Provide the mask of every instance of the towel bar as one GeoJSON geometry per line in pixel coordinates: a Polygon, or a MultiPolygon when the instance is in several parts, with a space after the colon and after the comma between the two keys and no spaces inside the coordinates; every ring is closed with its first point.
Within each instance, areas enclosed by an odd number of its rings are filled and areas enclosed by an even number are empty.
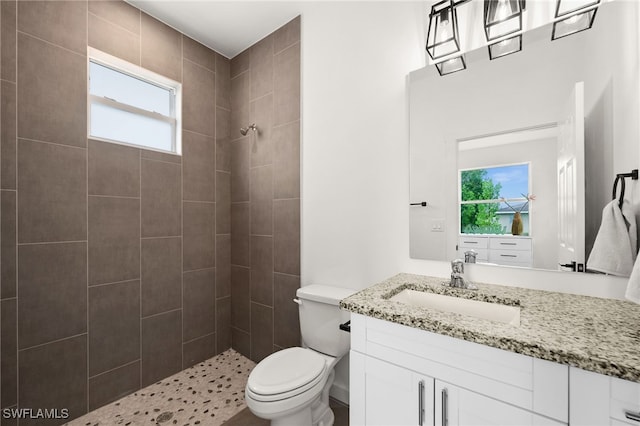
{"type": "Polygon", "coordinates": [[[616,198],[617,188],[618,182],[621,182],[621,190],[619,200],[619,206],[621,210],[622,208],[625,191],[625,178],[629,177],[633,180],[638,180],[639,176],[638,169],[634,169],[629,173],[625,173],[617,174],[614,183],[613,188],[612,199],[615,200],[616,198]]]}

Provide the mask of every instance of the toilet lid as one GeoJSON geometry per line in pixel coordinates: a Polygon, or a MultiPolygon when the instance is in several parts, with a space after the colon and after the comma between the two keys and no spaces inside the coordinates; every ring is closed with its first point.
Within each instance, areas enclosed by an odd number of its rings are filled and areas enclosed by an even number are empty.
{"type": "Polygon", "coordinates": [[[272,354],[260,362],[252,371],[248,380],[248,387],[253,393],[264,395],[274,395],[284,393],[307,385],[323,373],[326,367],[325,358],[311,350],[297,347],[282,350],[272,354]]]}

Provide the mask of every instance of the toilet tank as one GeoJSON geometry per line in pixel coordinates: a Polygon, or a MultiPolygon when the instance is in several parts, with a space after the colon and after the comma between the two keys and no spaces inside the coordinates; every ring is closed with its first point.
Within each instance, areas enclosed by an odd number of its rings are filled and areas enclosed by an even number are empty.
{"type": "Polygon", "coordinates": [[[322,353],[336,357],[342,356],[348,352],[350,347],[350,334],[339,329],[339,325],[349,320],[350,316],[348,311],[344,311],[339,308],[339,301],[353,294],[355,290],[337,287],[318,285],[310,285],[298,289],[296,294],[299,300],[299,313],[301,333],[303,345],[322,353]]]}

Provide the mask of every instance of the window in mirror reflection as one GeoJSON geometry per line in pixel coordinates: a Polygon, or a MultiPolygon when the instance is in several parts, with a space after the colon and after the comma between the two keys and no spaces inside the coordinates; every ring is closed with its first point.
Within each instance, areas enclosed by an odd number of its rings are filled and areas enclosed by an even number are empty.
{"type": "Polygon", "coordinates": [[[519,212],[522,222],[522,235],[530,235],[529,225],[530,221],[529,201],[530,187],[530,163],[523,163],[491,167],[460,170],[459,181],[460,234],[511,234],[514,216],[519,212]]]}

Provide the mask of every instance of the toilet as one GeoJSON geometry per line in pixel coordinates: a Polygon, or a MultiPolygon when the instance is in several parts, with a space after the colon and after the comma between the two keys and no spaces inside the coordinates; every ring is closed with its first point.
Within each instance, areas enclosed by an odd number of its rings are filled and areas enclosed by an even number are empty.
{"type": "Polygon", "coordinates": [[[338,328],[340,324],[349,320],[349,312],[339,310],[339,301],[353,294],[354,290],[329,286],[311,285],[297,290],[295,302],[299,305],[299,312],[302,347],[287,348],[274,353],[260,361],[250,373],[245,391],[245,400],[249,408],[256,416],[271,420],[271,426],[333,426],[334,416],[329,406],[329,393],[334,377],[334,366],[350,349],[350,334],[338,328]]]}

